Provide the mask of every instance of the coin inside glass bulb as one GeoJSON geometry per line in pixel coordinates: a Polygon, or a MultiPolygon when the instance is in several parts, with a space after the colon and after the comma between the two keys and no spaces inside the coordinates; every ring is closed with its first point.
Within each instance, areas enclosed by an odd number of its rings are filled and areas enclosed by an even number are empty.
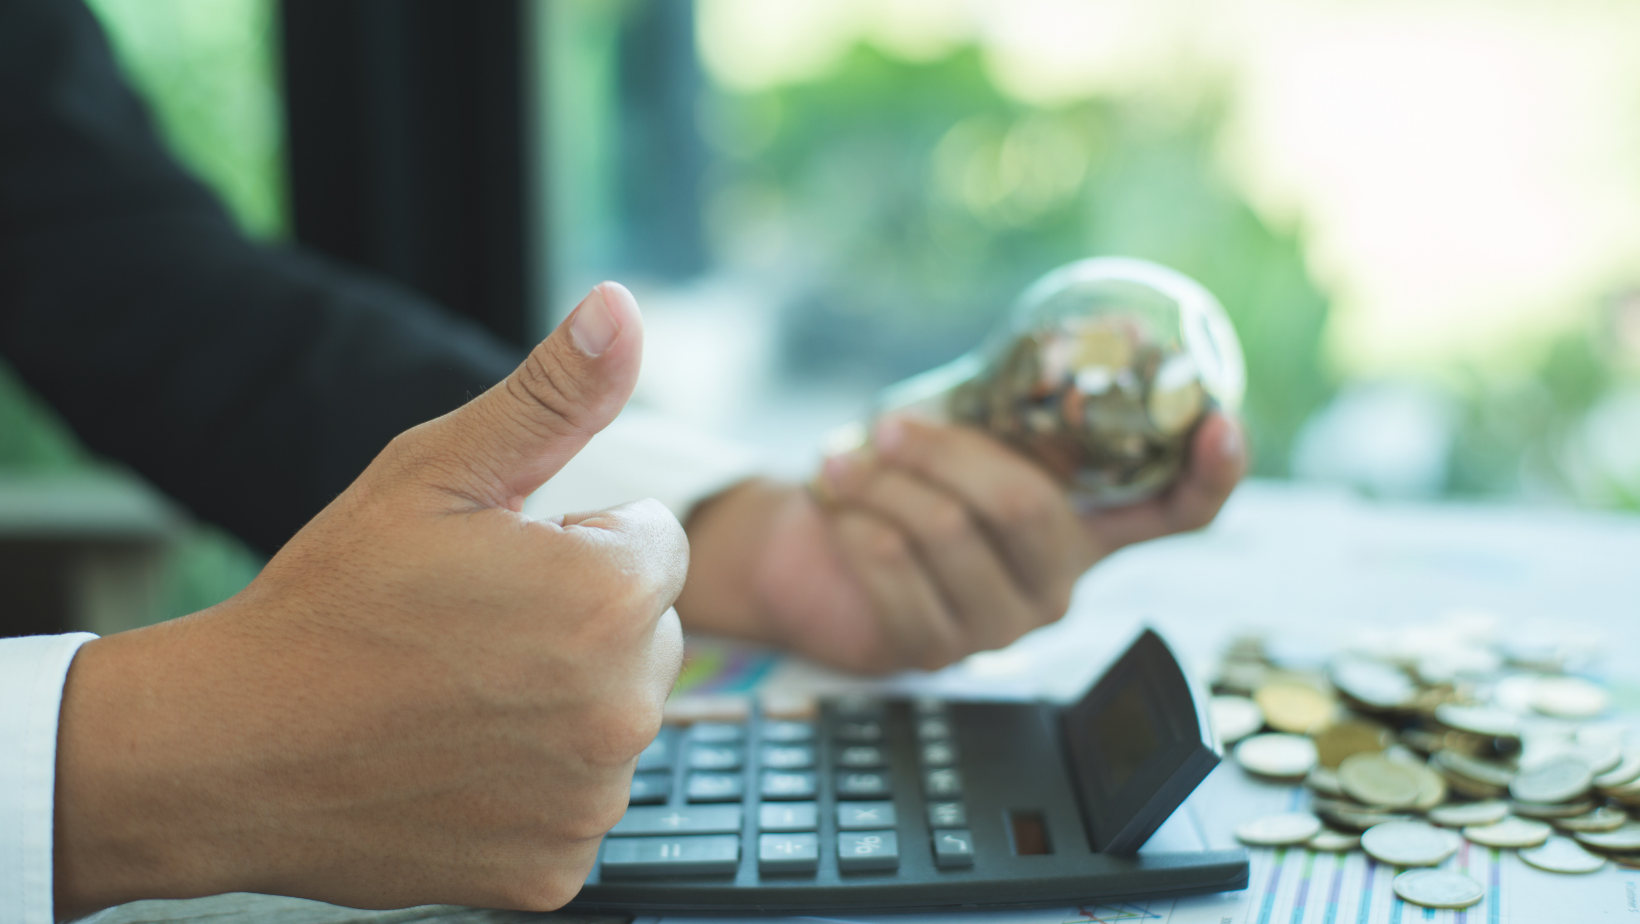
{"type": "Polygon", "coordinates": [[[1135,502],[1163,491],[1182,471],[1195,427],[1212,408],[1238,409],[1246,382],[1241,348],[1223,308],[1207,290],[1184,275],[1155,263],[1125,258],[1095,258],[1076,262],[1050,272],[1023,294],[1003,328],[976,352],[884,391],[877,413],[904,413],[936,421],[978,426],[1035,459],[1067,486],[1077,501],[1092,508],[1135,502]]]}

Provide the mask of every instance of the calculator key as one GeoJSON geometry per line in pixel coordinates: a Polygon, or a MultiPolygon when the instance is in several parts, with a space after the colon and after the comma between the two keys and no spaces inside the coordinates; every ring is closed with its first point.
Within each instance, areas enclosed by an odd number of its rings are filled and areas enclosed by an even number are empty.
{"type": "Polygon", "coordinates": [[[955,750],[949,743],[936,741],[924,744],[921,749],[921,759],[925,767],[940,767],[949,766],[955,762],[955,750]]]}
{"type": "Polygon", "coordinates": [[[817,792],[817,781],[814,773],[807,771],[765,771],[762,776],[760,791],[763,799],[774,800],[800,800],[815,799],[817,792]]]}
{"type": "Polygon", "coordinates": [[[882,751],[879,747],[866,745],[855,745],[842,748],[837,757],[837,763],[839,767],[854,769],[874,769],[883,767],[887,764],[882,751]]]}
{"type": "Polygon", "coordinates": [[[964,828],[967,824],[965,806],[960,802],[935,802],[928,805],[927,810],[930,827],[935,829],[948,828],[964,828]]]}
{"type": "Polygon", "coordinates": [[[768,832],[815,831],[818,826],[817,802],[787,802],[785,803],[764,803],[759,808],[759,830],[768,832]]]}
{"type": "Polygon", "coordinates": [[[798,769],[805,769],[815,766],[815,749],[810,745],[782,745],[780,746],[765,746],[760,753],[760,763],[764,768],[781,770],[798,769]]]}
{"type": "Polygon", "coordinates": [[[881,740],[883,734],[881,723],[876,721],[851,721],[839,723],[836,727],[835,735],[838,740],[849,742],[869,743],[881,740]]]}
{"type": "Polygon", "coordinates": [[[761,739],[773,743],[790,743],[811,741],[814,737],[814,727],[812,723],[800,721],[765,721],[761,728],[761,739]]]}
{"type": "Polygon", "coordinates": [[[640,754],[637,766],[637,771],[659,770],[670,769],[673,757],[672,736],[669,730],[663,730],[640,754]]]}
{"type": "Polygon", "coordinates": [[[603,842],[601,874],[607,879],[683,875],[733,875],[739,866],[740,840],[739,835],[709,835],[701,836],[609,838],[603,842]]]}
{"type": "Polygon", "coordinates": [[[898,867],[897,837],[893,830],[865,832],[846,832],[838,834],[838,854],[839,868],[844,871],[881,870],[892,870],[898,867]]]}
{"type": "Polygon", "coordinates": [[[836,807],[839,830],[863,830],[891,828],[896,826],[895,804],[891,801],[840,802],[836,807]]]}
{"type": "Polygon", "coordinates": [[[722,744],[738,742],[744,737],[744,726],[735,723],[713,722],[699,722],[690,727],[689,734],[691,742],[706,744],[722,744]]]}
{"type": "Polygon", "coordinates": [[[672,792],[672,774],[668,772],[642,772],[635,773],[632,780],[629,800],[631,804],[640,805],[666,802],[672,792]]]}
{"type": "Polygon", "coordinates": [[[890,795],[890,780],[886,773],[865,771],[866,772],[841,772],[836,775],[836,794],[839,799],[870,799],[884,797],[890,795]]]}
{"type": "Polygon", "coordinates": [[[884,702],[876,697],[863,694],[848,694],[836,698],[833,703],[834,712],[841,717],[853,719],[872,719],[881,718],[884,712],[884,702]]]}
{"type": "Polygon", "coordinates": [[[951,730],[948,722],[945,718],[931,717],[920,719],[917,724],[917,736],[919,740],[924,741],[942,740],[947,739],[951,736],[951,730]]]}
{"type": "Polygon", "coordinates": [[[744,790],[744,780],[740,774],[707,772],[696,772],[689,775],[686,787],[686,797],[689,802],[715,802],[738,801],[742,798],[744,790]]]}
{"type": "Polygon", "coordinates": [[[933,840],[936,865],[941,868],[964,867],[973,865],[973,853],[972,839],[969,831],[964,828],[954,830],[941,830],[933,832],[933,840]]]}
{"type": "Polygon", "coordinates": [[[691,770],[718,770],[722,771],[739,769],[743,763],[743,752],[740,747],[731,745],[707,745],[695,744],[690,747],[688,754],[688,765],[691,770]]]}
{"type": "Polygon", "coordinates": [[[702,834],[739,833],[742,827],[742,808],[738,805],[676,806],[632,806],[609,833],[612,837],[674,834],[702,834]]]}
{"type": "Polygon", "coordinates": [[[962,796],[962,780],[960,772],[954,769],[945,768],[928,771],[925,777],[925,785],[926,795],[930,798],[947,798],[962,796]]]}
{"type": "Polygon", "coordinates": [[[817,833],[797,833],[793,834],[762,834],[759,839],[759,873],[812,873],[818,869],[819,843],[817,833]]]}

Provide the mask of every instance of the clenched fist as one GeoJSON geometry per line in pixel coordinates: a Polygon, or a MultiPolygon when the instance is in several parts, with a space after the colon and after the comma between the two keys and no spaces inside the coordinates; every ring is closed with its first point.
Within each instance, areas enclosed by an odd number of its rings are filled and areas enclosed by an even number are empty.
{"type": "Polygon", "coordinates": [[[59,735],[55,869],[58,918],[132,900],[246,891],[293,895],[360,907],[397,907],[434,902],[547,910],[573,897],[590,869],[601,836],[623,813],[636,756],[655,734],[681,659],[681,630],[670,608],[687,572],[688,549],[677,521],[654,501],[543,523],[520,514],[522,499],[549,478],[622,408],[635,382],[643,345],[640,316],[629,292],[606,282],[508,378],[464,408],[398,436],[351,486],[289,542],[245,591],[215,608],[169,623],[93,641],[80,650],[66,683],[59,735]]]}

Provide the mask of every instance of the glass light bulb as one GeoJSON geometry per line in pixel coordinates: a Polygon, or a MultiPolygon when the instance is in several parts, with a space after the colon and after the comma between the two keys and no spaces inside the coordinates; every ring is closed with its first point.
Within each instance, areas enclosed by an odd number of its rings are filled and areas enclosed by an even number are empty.
{"type": "Polygon", "coordinates": [[[1183,468],[1194,428],[1213,407],[1238,410],[1245,390],[1245,366],[1240,344],[1222,306],[1203,286],[1177,271],[1144,260],[1110,257],[1081,260],[1051,271],[1023,292],[1006,321],[980,348],[948,364],[888,388],[880,396],[876,412],[979,427],[1036,460],[1069,488],[1075,500],[1084,507],[1111,507],[1154,496],[1173,482],[1183,468]]]}

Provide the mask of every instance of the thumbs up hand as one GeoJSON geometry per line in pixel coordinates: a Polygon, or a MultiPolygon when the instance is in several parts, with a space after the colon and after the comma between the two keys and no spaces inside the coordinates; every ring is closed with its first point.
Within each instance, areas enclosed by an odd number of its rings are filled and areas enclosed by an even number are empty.
{"type": "Polygon", "coordinates": [[[682,635],[671,607],[687,571],[688,549],[678,522],[653,500],[545,523],[520,514],[522,498],[551,477],[620,411],[635,384],[642,348],[641,316],[625,288],[605,282],[507,379],[464,407],[397,437],[353,484],[288,543],[249,587],[218,607],[176,621],[93,641],[80,650],[66,684],[59,733],[55,870],[58,918],[132,900],[246,891],[292,895],[371,909],[437,903],[549,910],[573,898],[591,867],[601,835],[623,815],[636,756],[655,734],[680,662],[682,635]]]}

